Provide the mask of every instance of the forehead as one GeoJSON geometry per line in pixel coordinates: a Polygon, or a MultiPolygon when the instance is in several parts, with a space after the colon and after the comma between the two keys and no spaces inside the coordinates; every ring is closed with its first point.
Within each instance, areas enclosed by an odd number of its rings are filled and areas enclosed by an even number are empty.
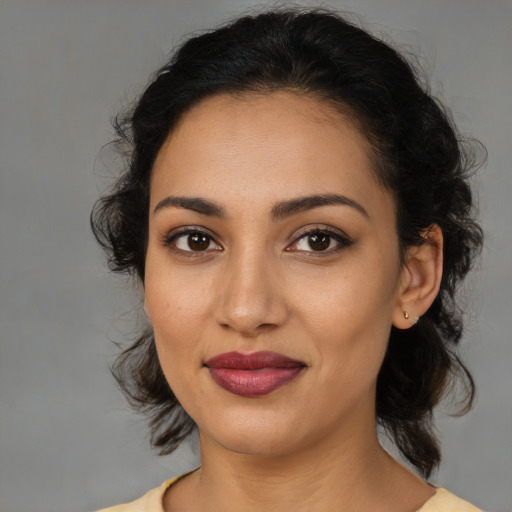
{"type": "Polygon", "coordinates": [[[341,193],[375,201],[389,195],[382,187],[376,177],[371,158],[370,144],[350,119],[328,104],[308,95],[285,92],[275,92],[264,95],[248,94],[242,96],[218,95],[202,101],[185,114],[163,145],[154,164],[151,183],[151,201],[153,205],[168,194],[204,196],[216,199],[243,198],[247,201],[272,202],[291,196],[310,194],[341,193]]]}

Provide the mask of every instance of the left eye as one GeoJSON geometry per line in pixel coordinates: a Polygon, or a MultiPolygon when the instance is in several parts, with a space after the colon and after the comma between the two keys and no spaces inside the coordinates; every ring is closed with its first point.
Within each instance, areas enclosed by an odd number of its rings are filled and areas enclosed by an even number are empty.
{"type": "Polygon", "coordinates": [[[294,251],[313,252],[333,252],[346,246],[350,245],[349,240],[342,236],[336,233],[331,233],[327,231],[317,231],[303,234],[288,250],[294,251]]]}

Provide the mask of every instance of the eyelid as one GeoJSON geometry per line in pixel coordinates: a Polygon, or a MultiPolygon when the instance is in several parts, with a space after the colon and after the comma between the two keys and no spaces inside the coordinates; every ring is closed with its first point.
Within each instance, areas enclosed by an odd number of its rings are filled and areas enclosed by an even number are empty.
{"type": "Polygon", "coordinates": [[[303,227],[299,232],[294,234],[294,240],[286,247],[285,252],[292,252],[295,250],[290,248],[297,244],[302,238],[316,234],[326,234],[338,242],[338,247],[337,247],[323,251],[316,251],[312,250],[310,251],[296,250],[296,252],[309,253],[319,256],[332,254],[352,245],[354,242],[346,233],[339,229],[326,225],[320,225],[316,224],[303,227]]]}
{"type": "Polygon", "coordinates": [[[213,233],[209,230],[201,226],[192,225],[190,226],[183,226],[173,229],[162,237],[160,241],[167,248],[173,251],[173,252],[188,256],[199,256],[207,254],[213,251],[221,251],[224,249],[217,240],[217,235],[213,233]],[[184,250],[173,246],[173,242],[180,238],[191,234],[199,234],[207,237],[218,247],[215,249],[209,249],[202,251],[184,250]]]}
{"type": "MultiPolygon", "coordinates": [[[[354,243],[352,239],[344,232],[338,228],[322,224],[306,225],[293,235],[293,241],[285,247],[285,252],[292,252],[311,253],[317,256],[328,255],[338,252],[354,243]],[[303,238],[319,233],[326,234],[337,242],[339,246],[323,251],[309,251],[294,249],[293,246],[297,244],[303,238]]],[[[187,256],[198,256],[205,255],[214,251],[223,251],[224,249],[221,244],[217,241],[218,236],[203,226],[190,225],[188,226],[181,226],[173,229],[162,237],[160,240],[163,246],[177,253],[187,256]],[[173,242],[181,237],[191,234],[200,234],[209,238],[214,245],[218,246],[214,249],[207,249],[203,251],[184,250],[180,249],[173,245],[173,242]]]]}

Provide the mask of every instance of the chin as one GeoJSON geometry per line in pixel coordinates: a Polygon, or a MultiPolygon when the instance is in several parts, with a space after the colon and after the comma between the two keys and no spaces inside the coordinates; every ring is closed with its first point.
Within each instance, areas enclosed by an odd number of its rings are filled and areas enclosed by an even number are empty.
{"type": "Polygon", "coordinates": [[[224,449],[237,454],[255,457],[277,457],[289,454],[294,451],[294,442],[290,443],[290,439],[284,439],[280,436],[274,435],[256,435],[252,436],[242,435],[236,438],[232,437],[228,439],[218,441],[222,445],[224,449]]]}
{"type": "Polygon", "coordinates": [[[241,417],[235,418],[224,415],[222,422],[218,422],[209,429],[202,429],[199,425],[200,438],[207,443],[210,439],[216,444],[231,452],[244,455],[260,457],[274,457],[288,455],[300,449],[311,441],[311,436],[305,431],[301,431],[298,425],[304,422],[292,421],[283,421],[282,416],[278,422],[273,414],[266,418],[260,415],[256,418],[241,417]]]}

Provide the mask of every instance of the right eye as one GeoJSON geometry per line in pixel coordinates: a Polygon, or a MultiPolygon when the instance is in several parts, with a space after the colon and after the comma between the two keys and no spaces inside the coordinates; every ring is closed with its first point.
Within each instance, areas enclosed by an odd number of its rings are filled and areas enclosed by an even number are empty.
{"type": "Polygon", "coordinates": [[[223,250],[213,239],[210,235],[202,231],[194,229],[185,229],[187,230],[182,230],[167,237],[164,241],[165,245],[176,251],[190,253],[194,252],[198,253],[216,250],[223,250]]]}

